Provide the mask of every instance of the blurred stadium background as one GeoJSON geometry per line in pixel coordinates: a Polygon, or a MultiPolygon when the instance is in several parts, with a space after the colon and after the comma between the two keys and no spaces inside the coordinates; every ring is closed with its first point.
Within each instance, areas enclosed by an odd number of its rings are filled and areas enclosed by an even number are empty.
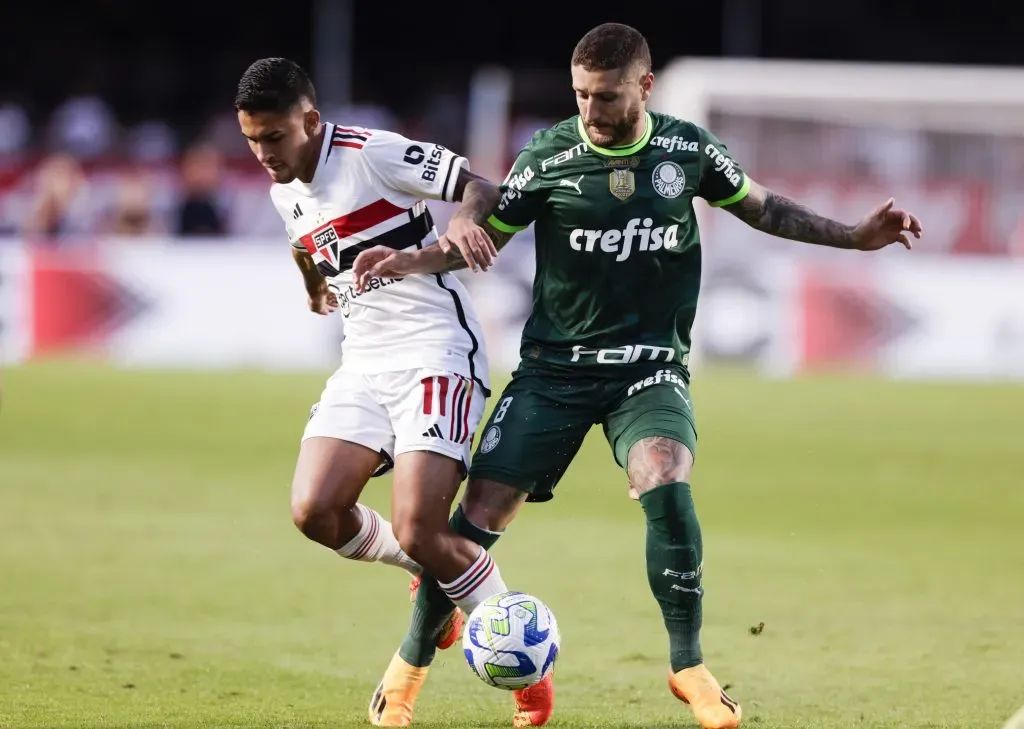
{"type": "MultiPolygon", "coordinates": [[[[261,170],[251,158],[230,106],[237,77],[258,56],[287,55],[311,70],[326,119],[391,129],[465,152],[476,171],[498,180],[533,131],[575,113],[567,70],[572,46],[584,31],[609,19],[636,25],[651,42],[657,76],[653,108],[698,121],[715,132],[754,178],[849,223],[889,196],[920,215],[926,235],[914,251],[854,256],[767,238],[700,204],[706,268],[693,362],[703,444],[698,475],[708,548],[708,655],[761,727],[998,727],[1024,700],[1024,198],[1024,50],[1006,4],[983,0],[954,6],[872,1],[741,0],[554,8],[533,3],[463,4],[322,0],[269,4],[183,0],[168,5],[92,0],[61,8],[21,3],[0,28],[0,364],[4,365],[0,448],[0,726],[359,726],[367,697],[407,619],[399,576],[326,558],[288,525],[286,489],[304,416],[339,357],[340,321],[310,314],[261,170]]],[[[596,440],[573,467],[552,506],[531,509],[498,548],[506,574],[548,598],[564,624],[562,726],[673,726],[689,720],[664,692],[661,628],[641,570],[643,529],[624,496],[623,477],[596,440]],[[640,622],[626,647],[608,646],[624,613],[640,622]]],[[[515,367],[533,270],[532,233],[516,237],[490,274],[465,277],[485,327],[496,378],[515,367]]],[[[505,698],[479,688],[448,658],[422,716],[438,725],[504,725],[505,698]]],[[[387,489],[370,488],[369,500],[386,509],[387,489]]],[[[442,229],[452,207],[433,206],[442,229]]]]}

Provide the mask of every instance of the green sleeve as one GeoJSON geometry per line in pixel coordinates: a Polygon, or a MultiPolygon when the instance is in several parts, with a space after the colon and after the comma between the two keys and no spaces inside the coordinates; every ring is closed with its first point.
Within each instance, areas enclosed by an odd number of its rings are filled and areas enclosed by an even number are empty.
{"type": "Polygon", "coordinates": [[[529,145],[520,152],[512,168],[500,186],[501,197],[497,208],[487,221],[497,229],[507,233],[515,233],[528,227],[537,217],[548,194],[541,184],[538,165],[534,154],[529,145]]]}
{"type": "Polygon", "coordinates": [[[698,127],[700,150],[700,177],[697,194],[708,202],[711,206],[718,207],[733,204],[745,198],[749,190],[750,182],[746,174],[732,156],[725,145],[711,133],[698,127]]]}

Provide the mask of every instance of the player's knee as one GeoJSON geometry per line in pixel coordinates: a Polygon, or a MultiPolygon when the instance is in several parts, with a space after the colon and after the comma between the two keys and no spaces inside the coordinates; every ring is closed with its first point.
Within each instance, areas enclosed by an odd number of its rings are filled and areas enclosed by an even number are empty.
{"type": "Polygon", "coordinates": [[[337,535],[338,514],[351,508],[355,505],[339,503],[325,484],[307,481],[303,479],[292,484],[291,511],[293,523],[307,537],[320,543],[335,542],[343,535],[337,535]]]}
{"type": "Polygon", "coordinates": [[[402,550],[413,560],[423,565],[433,563],[438,542],[439,526],[430,524],[425,520],[414,517],[408,518],[397,518],[393,524],[394,534],[402,550]]]}
{"type": "Polygon", "coordinates": [[[511,486],[484,479],[470,479],[466,492],[461,504],[464,516],[474,526],[490,531],[502,532],[514,518],[526,497],[524,492],[511,486]]]}
{"type": "Polygon", "coordinates": [[[628,452],[627,462],[630,496],[636,498],[662,485],[680,482],[688,482],[694,461],[691,451],[685,444],[675,439],[661,436],[650,436],[637,441],[628,452]]]}
{"type": "Polygon", "coordinates": [[[325,520],[326,510],[322,504],[308,495],[304,494],[293,496],[291,503],[291,512],[293,523],[305,536],[315,539],[325,520]]]}

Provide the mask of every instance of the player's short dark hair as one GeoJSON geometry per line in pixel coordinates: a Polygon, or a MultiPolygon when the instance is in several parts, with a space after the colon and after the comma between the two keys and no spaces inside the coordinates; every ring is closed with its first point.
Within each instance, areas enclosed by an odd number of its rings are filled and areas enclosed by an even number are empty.
{"type": "Polygon", "coordinates": [[[604,71],[616,69],[624,69],[636,63],[645,74],[651,70],[652,62],[648,44],[644,36],[633,27],[618,23],[605,23],[592,29],[583,36],[574,49],[572,57],[572,65],[579,66],[589,71],[604,71]]]}
{"type": "Polygon", "coordinates": [[[250,112],[286,112],[305,99],[315,106],[316,101],[315,89],[307,73],[295,62],[284,58],[272,57],[260,59],[251,64],[243,74],[238,84],[234,105],[236,110],[250,112]]]}

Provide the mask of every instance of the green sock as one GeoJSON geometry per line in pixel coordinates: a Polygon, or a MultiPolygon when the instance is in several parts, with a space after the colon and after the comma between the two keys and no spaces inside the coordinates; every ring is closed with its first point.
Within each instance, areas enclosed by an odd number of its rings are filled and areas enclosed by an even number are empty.
{"type": "MultiPolygon", "coordinates": [[[[454,608],[453,603],[441,589],[434,578],[423,574],[414,606],[409,630],[400,647],[399,653],[403,660],[416,667],[425,667],[431,664],[436,652],[436,641],[454,608]]],[[[454,531],[489,550],[500,537],[499,533],[490,532],[477,527],[468,521],[459,505],[448,523],[454,531]]]]}
{"type": "Polygon", "coordinates": [[[641,495],[640,501],[646,515],[647,525],[646,552],[648,581],[651,589],[661,608],[665,625],[669,634],[671,667],[674,672],[702,663],[699,635],[702,622],[701,598],[703,594],[702,582],[702,561],[703,557],[701,528],[696,514],[689,484],[677,482],[659,486],[641,495]]]}

